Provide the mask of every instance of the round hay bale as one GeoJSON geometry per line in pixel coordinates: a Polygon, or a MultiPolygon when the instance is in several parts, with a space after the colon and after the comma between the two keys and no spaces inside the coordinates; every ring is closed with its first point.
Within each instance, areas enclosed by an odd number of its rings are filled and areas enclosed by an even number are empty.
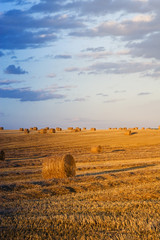
{"type": "Polygon", "coordinates": [[[44,129],[40,129],[39,133],[40,132],[42,134],[46,134],[47,133],[47,129],[46,128],[44,129]]]}
{"type": "Polygon", "coordinates": [[[3,161],[5,160],[5,153],[2,149],[0,152],[0,160],[3,161]]]}
{"type": "Polygon", "coordinates": [[[159,131],[160,130],[160,126],[158,126],[159,131]]]}
{"type": "Polygon", "coordinates": [[[73,127],[68,127],[67,129],[69,130],[73,130],[73,127]]]}
{"type": "Polygon", "coordinates": [[[145,130],[144,126],[143,128],[142,126],[141,130],[145,130]]]}
{"type": "Polygon", "coordinates": [[[56,127],[56,131],[62,131],[62,128],[58,127],[56,127]]]}
{"type": "Polygon", "coordinates": [[[49,130],[49,127],[45,127],[46,130],[49,130]]]}
{"type": "Polygon", "coordinates": [[[33,130],[36,131],[39,129],[37,127],[33,127],[33,130]]]}
{"type": "Polygon", "coordinates": [[[85,132],[86,128],[87,127],[83,127],[82,131],[83,129],[85,132]]]}
{"type": "Polygon", "coordinates": [[[20,128],[19,131],[24,131],[24,128],[20,128]]]}
{"type": "Polygon", "coordinates": [[[56,132],[54,128],[50,128],[52,129],[49,129],[49,133],[55,133],[56,132]]]}
{"type": "Polygon", "coordinates": [[[43,161],[42,166],[42,175],[44,179],[61,178],[74,177],[76,174],[76,164],[74,159],[72,155],[68,154],[65,154],[67,155],[61,156],[59,155],[48,158],[43,161]]]}
{"type": "Polygon", "coordinates": [[[132,134],[131,130],[127,130],[126,132],[125,130],[125,135],[131,135],[132,134]]]}
{"type": "Polygon", "coordinates": [[[24,129],[24,133],[27,134],[29,134],[30,130],[29,132],[29,129],[25,128],[27,129],[24,129]]]}
{"type": "Polygon", "coordinates": [[[31,128],[28,130],[32,131],[33,129],[33,127],[29,127],[31,128]]]}
{"type": "Polygon", "coordinates": [[[91,128],[90,130],[92,131],[96,131],[96,128],[91,128]]]}
{"type": "Polygon", "coordinates": [[[91,147],[91,152],[94,153],[98,153],[102,152],[102,148],[99,144],[98,146],[91,147]]]}
{"type": "Polygon", "coordinates": [[[79,130],[78,129],[75,129],[71,130],[71,132],[79,132],[79,130]]]}
{"type": "Polygon", "coordinates": [[[78,131],[76,132],[80,132],[81,130],[81,128],[77,127],[74,129],[78,131]]]}
{"type": "Polygon", "coordinates": [[[0,130],[4,130],[4,127],[0,127],[0,130]]]}

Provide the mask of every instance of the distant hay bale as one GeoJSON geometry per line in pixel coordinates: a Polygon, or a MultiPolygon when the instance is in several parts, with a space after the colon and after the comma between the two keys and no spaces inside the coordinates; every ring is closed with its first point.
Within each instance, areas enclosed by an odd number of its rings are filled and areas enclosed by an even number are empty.
{"type": "Polygon", "coordinates": [[[5,160],[5,153],[2,149],[0,152],[0,160],[3,161],[5,160]]]}
{"type": "Polygon", "coordinates": [[[20,128],[19,131],[24,131],[24,128],[20,128]]]}
{"type": "Polygon", "coordinates": [[[94,153],[98,153],[102,152],[102,148],[99,144],[98,146],[95,146],[91,147],[91,152],[94,153]]]}
{"type": "Polygon", "coordinates": [[[62,131],[62,128],[58,127],[56,127],[56,131],[62,131]]]}
{"type": "Polygon", "coordinates": [[[143,128],[142,126],[141,130],[145,130],[144,126],[143,128]]]}
{"type": "Polygon", "coordinates": [[[79,130],[78,129],[75,129],[71,130],[71,132],[79,132],[79,130]]]}
{"type": "Polygon", "coordinates": [[[45,127],[46,130],[49,130],[49,127],[45,127]]]}
{"type": "Polygon", "coordinates": [[[55,133],[56,132],[54,128],[50,128],[49,131],[49,133],[55,133]]]}
{"type": "Polygon", "coordinates": [[[91,128],[90,131],[96,131],[96,128],[91,128]]]}
{"type": "Polygon", "coordinates": [[[73,127],[68,127],[67,129],[69,130],[73,130],[73,127]]]}
{"type": "Polygon", "coordinates": [[[83,129],[85,132],[86,128],[87,127],[83,127],[82,131],[83,129]]]}
{"type": "Polygon", "coordinates": [[[160,130],[160,126],[158,126],[159,131],[160,130]]]}
{"type": "Polygon", "coordinates": [[[32,131],[33,129],[33,127],[29,127],[31,128],[28,130],[32,131]]]}
{"type": "Polygon", "coordinates": [[[25,134],[29,134],[30,130],[29,132],[29,129],[25,128],[24,131],[25,134]]]}
{"type": "Polygon", "coordinates": [[[81,130],[81,128],[77,127],[74,129],[78,131],[76,132],[80,132],[81,130]]]}
{"type": "Polygon", "coordinates": [[[131,135],[132,134],[131,130],[127,130],[126,132],[125,130],[125,135],[131,135]]]}
{"type": "Polygon", "coordinates": [[[4,130],[4,127],[0,127],[0,130],[4,130]]]}
{"type": "Polygon", "coordinates": [[[76,175],[76,164],[74,159],[72,155],[68,154],[67,154],[63,156],[59,156],[59,155],[48,158],[43,161],[42,166],[42,175],[44,179],[58,178],[62,178],[73,177],[76,175]]]}
{"type": "Polygon", "coordinates": [[[44,134],[48,133],[47,132],[47,129],[45,127],[44,129],[40,129],[39,133],[44,134]]]}
{"type": "Polygon", "coordinates": [[[33,127],[33,130],[36,131],[39,129],[37,127],[33,127]]]}

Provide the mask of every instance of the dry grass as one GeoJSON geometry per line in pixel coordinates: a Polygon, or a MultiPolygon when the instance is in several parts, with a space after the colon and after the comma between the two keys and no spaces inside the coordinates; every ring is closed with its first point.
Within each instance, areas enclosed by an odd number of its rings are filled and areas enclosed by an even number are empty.
{"type": "Polygon", "coordinates": [[[76,166],[75,161],[72,155],[68,154],[67,155],[61,156],[59,156],[59,155],[48,158],[47,158],[43,161],[42,168],[42,175],[44,179],[61,178],[74,177],[76,173],[76,166]]]}
{"type": "Polygon", "coordinates": [[[0,133],[0,149],[4,149],[6,156],[6,160],[0,162],[0,200],[1,204],[0,211],[0,239],[54,239],[58,240],[63,239],[110,239],[114,240],[123,239],[137,240],[160,239],[160,138],[160,131],[148,129],[144,130],[135,130],[139,133],[131,136],[124,135],[124,131],[112,130],[104,131],[97,130],[96,132],[86,131],[72,134],[68,131],[63,131],[56,134],[39,134],[33,130],[31,134],[25,135],[19,131],[10,131],[5,130],[0,133]],[[42,162],[56,155],[62,154],[64,156],[69,153],[75,157],[76,163],[76,176],[62,179],[42,179],[42,162]],[[104,151],[99,154],[91,154],[91,146],[101,145],[104,151]]]}

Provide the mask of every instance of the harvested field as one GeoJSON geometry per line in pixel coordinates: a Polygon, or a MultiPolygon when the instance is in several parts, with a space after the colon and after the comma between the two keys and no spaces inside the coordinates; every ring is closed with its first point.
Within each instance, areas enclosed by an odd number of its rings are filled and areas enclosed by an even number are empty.
{"type": "Polygon", "coordinates": [[[144,130],[135,129],[130,136],[124,134],[124,130],[100,130],[92,131],[88,130],[75,133],[67,130],[58,131],[54,134],[40,134],[36,131],[31,131],[28,135],[18,130],[4,130],[0,132],[0,150],[5,150],[5,161],[0,161],[0,231],[0,239],[81,239],[124,239],[129,240],[152,239],[156,240],[160,239],[160,130],[144,130]],[[45,159],[57,155],[65,155],[70,154],[74,157],[76,164],[76,176],[62,179],[56,178],[44,180],[42,176],[42,164],[45,159]],[[96,154],[91,152],[91,147],[99,145],[103,148],[102,152],[96,154]]]}

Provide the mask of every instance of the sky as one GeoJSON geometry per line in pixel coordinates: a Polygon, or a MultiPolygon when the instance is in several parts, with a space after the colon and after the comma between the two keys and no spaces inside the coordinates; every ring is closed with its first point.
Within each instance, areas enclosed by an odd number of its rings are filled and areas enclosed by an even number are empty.
{"type": "Polygon", "coordinates": [[[0,125],[7,129],[18,129],[22,127],[27,128],[36,126],[40,128],[47,127],[82,127],[104,129],[111,127],[158,127],[160,123],[160,25],[160,0],[47,0],[1,0],[0,15],[0,125]]]}

